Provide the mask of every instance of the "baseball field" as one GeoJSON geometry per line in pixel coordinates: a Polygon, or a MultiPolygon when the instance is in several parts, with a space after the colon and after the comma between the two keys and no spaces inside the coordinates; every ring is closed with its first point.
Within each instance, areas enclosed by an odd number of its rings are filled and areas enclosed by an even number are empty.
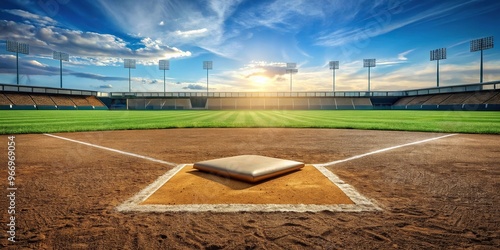
{"type": "Polygon", "coordinates": [[[500,168],[500,112],[408,111],[217,111],[193,110],[189,111],[0,111],[0,166],[10,166],[13,161],[15,168],[0,171],[4,199],[0,200],[2,232],[0,247],[7,249],[334,249],[497,249],[500,244],[500,168]],[[302,170],[255,184],[244,183],[196,171],[190,167],[192,163],[236,155],[260,155],[303,162],[308,166],[302,170]]]}
{"type": "Polygon", "coordinates": [[[375,110],[363,111],[359,110],[329,111],[205,111],[198,110],[181,111],[83,111],[0,111],[0,134],[64,132],[114,130],[149,129],[182,128],[261,128],[268,127],[291,128],[331,128],[414,131],[431,132],[500,134],[500,116],[498,112],[437,111],[409,111],[375,110]]]}

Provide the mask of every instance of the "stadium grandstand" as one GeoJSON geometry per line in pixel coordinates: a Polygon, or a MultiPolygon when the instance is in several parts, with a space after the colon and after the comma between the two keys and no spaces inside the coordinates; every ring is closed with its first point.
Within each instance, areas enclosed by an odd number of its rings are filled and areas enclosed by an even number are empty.
{"type": "Polygon", "coordinates": [[[322,92],[214,92],[210,93],[202,92],[110,92],[110,93],[91,91],[11,85],[0,84],[0,109],[63,110],[180,110],[193,109],[218,110],[369,110],[373,109],[404,110],[500,110],[500,81],[486,83],[451,86],[402,91],[380,91],[322,92]]]}
{"type": "Polygon", "coordinates": [[[63,89],[39,87],[34,87],[11,85],[0,84],[0,110],[84,110],[108,110],[107,106],[99,99],[97,97],[98,92],[92,91],[63,89]]]}

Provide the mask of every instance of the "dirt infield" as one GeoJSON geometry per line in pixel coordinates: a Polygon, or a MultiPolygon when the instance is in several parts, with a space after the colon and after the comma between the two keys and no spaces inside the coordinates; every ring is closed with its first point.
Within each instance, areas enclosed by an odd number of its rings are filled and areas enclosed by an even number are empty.
{"type": "MultiPolygon", "coordinates": [[[[500,245],[500,136],[462,134],[394,149],[332,165],[327,168],[366,197],[375,202],[383,210],[378,212],[345,213],[341,212],[249,212],[227,213],[205,212],[167,212],[163,213],[119,212],[115,208],[174,167],[168,163],[191,163],[208,159],[244,154],[255,154],[299,161],[311,164],[332,162],[390,147],[440,136],[444,134],[401,132],[313,129],[174,129],[170,130],[120,131],[56,134],[64,137],[164,161],[158,162],[43,135],[16,135],[16,186],[16,244],[6,240],[9,201],[3,197],[0,204],[2,231],[0,246],[7,249],[27,248],[38,249],[224,249],[294,249],[298,248],[339,249],[387,249],[392,248],[415,249],[443,248],[450,249],[497,249],[500,245]]],[[[0,165],[7,166],[7,136],[0,136],[0,165]]],[[[6,196],[7,169],[0,170],[2,197],[6,196]]]]}
{"type": "Polygon", "coordinates": [[[162,186],[146,200],[142,204],[195,204],[199,203],[204,204],[353,204],[353,202],[336,186],[316,169],[312,166],[308,165],[302,169],[277,178],[254,184],[226,178],[193,169],[192,165],[185,165],[175,176],[162,186]]]}

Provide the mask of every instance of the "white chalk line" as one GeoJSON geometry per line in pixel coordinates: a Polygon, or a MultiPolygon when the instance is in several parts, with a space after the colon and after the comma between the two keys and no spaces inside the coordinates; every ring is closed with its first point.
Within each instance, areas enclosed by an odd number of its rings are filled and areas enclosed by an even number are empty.
{"type": "Polygon", "coordinates": [[[134,211],[141,212],[205,212],[209,211],[216,212],[318,212],[322,211],[345,212],[380,211],[381,209],[354,189],[351,185],[347,184],[325,167],[349,161],[384,152],[400,148],[424,143],[456,135],[457,134],[450,134],[418,141],[390,147],[351,157],[344,159],[322,164],[313,164],[313,166],[343,191],[355,204],[316,205],[314,204],[200,204],[178,205],[139,205],[148,198],[180,171],[187,164],[177,164],[149,157],[123,151],[67,138],[50,134],[44,134],[44,135],[85,145],[118,153],[143,159],[176,167],[167,172],[131,198],[115,208],[119,211],[124,212],[134,211]]]}
{"type": "Polygon", "coordinates": [[[340,163],[349,161],[399,148],[428,142],[456,135],[455,133],[446,135],[427,139],[386,148],[355,156],[344,159],[323,164],[313,164],[313,166],[324,175],[345,193],[351,200],[354,204],[317,205],[315,204],[200,204],[178,205],[139,205],[141,204],[183,168],[186,164],[180,165],[161,176],[154,182],[128,200],[115,208],[121,212],[181,212],[245,212],[319,212],[323,211],[340,212],[353,212],[376,211],[383,210],[358,192],[355,188],[341,180],[341,179],[325,167],[340,163]]]}
{"type": "Polygon", "coordinates": [[[372,155],[400,148],[424,143],[456,135],[457,134],[450,134],[442,136],[427,139],[409,143],[404,144],[386,148],[359,155],[354,156],[341,160],[334,161],[327,163],[321,164],[317,164],[320,166],[325,167],[345,162],[361,158],[372,155]]]}
{"type": "Polygon", "coordinates": [[[97,148],[121,154],[139,158],[155,162],[172,166],[177,166],[177,164],[157,159],[150,157],[140,155],[133,153],[123,151],[94,144],[80,141],[63,137],[50,134],[43,134],[50,137],[51,137],[60,139],[76,143],[82,144],[88,146],[97,148]]]}
{"type": "Polygon", "coordinates": [[[176,205],[140,205],[174,176],[183,168],[189,164],[182,164],[170,170],[131,198],[120,205],[116,207],[117,211],[122,212],[210,212],[218,212],[222,213],[229,212],[318,212],[322,211],[343,212],[381,211],[381,209],[359,193],[349,185],[345,183],[333,173],[320,166],[312,165],[322,173],[348,196],[355,204],[337,204],[329,205],[307,204],[198,204],[176,205]]]}

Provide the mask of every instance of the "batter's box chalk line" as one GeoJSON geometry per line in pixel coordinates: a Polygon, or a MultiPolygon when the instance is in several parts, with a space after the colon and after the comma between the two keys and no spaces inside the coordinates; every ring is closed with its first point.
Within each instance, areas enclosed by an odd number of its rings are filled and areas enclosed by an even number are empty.
{"type": "Polygon", "coordinates": [[[188,164],[182,164],[170,170],[134,196],[116,208],[120,212],[205,212],[209,211],[214,212],[318,212],[322,211],[345,212],[381,211],[381,209],[368,199],[355,190],[353,187],[343,181],[330,171],[324,167],[319,165],[312,165],[345,193],[351,200],[355,204],[341,204],[325,205],[303,204],[198,204],[176,205],[140,205],[188,164]]]}
{"type": "Polygon", "coordinates": [[[207,211],[222,212],[239,212],[243,211],[254,212],[316,212],[323,211],[346,212],[381,211],[381,208],[355,190],[352,186],[344,182],[337,176],[325,168],[326,167],[372,155],[400,148],[429,142],[456,135],[457,134],[449,134],[395,146],[382,149],[323,164],[313,164],[313,166],[324,175],[347,195],[354,204],[317,205],[305,204],[200,204],[178,205],[140,205],[188,164],[177,165],[173,163],[115,149],[50,134],[43,134],[50,137],[81,144],[113,152],[143,159],[175,167],[167,172],[145,188],[122,204],[116,207],[117,211],[124,212],[134,211],[143,212],[178,212],[182,211],[187,212],[203,212],[207,211]]]}

